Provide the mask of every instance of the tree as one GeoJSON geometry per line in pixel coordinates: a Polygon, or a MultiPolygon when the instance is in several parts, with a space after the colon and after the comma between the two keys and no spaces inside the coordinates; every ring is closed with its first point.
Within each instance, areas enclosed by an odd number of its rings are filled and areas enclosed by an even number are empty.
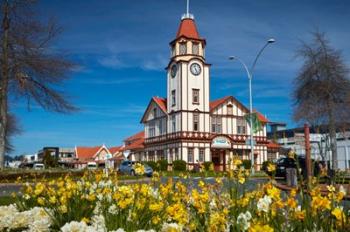
{"type": "Polygon", "coordinates": [[[58,112],[66,113],[75,111],[76,109],[72,104],[67,101],[67,97],[59,87],[68,76],[69,71],[73,69],[73,64],[65,56],[52,48],[52,44],[61,31],[54,20],[49,20],[45,24],[41,22],[33,9],[33,5],[34,1],[26,0],[9,1],[5,0],[0,0],[1,14],[2,23],[0,31],[0,41],[1,45],[0,52],[0,67],[1,71],[0,76],[0,170],[4,166],[4,157],[8,143],[8,136],[11,135],[8,129],[10,121],[9,116],[10,115],[9,98],[19,100],[26,100],[29,107],[34,102],[47,110],[58,112]]]}
{"type": "Polygon", "coordinates": [[[12,152],[14,149],[14,148],[10,141],[11,137],[21,132],[21,130],[18,124],[17,119],[14,114],[8,114],[7,117],[8,121],[7,125],[5,141],[5,152],[8,153],[12,152]]]}
{"type": "Polygon", "coordinates": [[[51,152],[49,150],[45,150],[43,156],[43,162],[45,166],[45,168],[56,167],[58,166],[58,161],[57,157],[51,155],[51,152]]]}
{"type": "Polygon", "coordinates": [[[333,169],[337,169],[337,157],[336,134],[336,130],[339,125],[347,122],[350,115],[350,82],[348,78],[349,71],[344,62],[340,51],[333,49],[323,33],[317,31],[312,34],[313,38],[312,42],[308,43],[303,42],[296,55],[304,59],[304,63],[294,82],[294,90],[293,94],[294,102],[294,120],[298,122],[304,122],[308,123],[315,128],[321,125],[325,125],[329,136],[329,143],[332,154],[332,165],[333,169]]]}

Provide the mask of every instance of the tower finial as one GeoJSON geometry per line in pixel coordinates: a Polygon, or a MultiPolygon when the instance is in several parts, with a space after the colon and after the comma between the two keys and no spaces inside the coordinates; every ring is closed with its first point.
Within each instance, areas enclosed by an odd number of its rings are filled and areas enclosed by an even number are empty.
{"type": "Polygon", "coordinates": [[[193,15],[189,13],[189,0],[187,0],[187,3],[186,12],[182,17],[181,19],[187,19],[185,18],[194,19],[194,16],[193,15]]]}
{"type": "Polygon", "coordinates": [[[189,14],[189,0],[187,0],[187,11],[186,12],[188,16],[189,14]]]}

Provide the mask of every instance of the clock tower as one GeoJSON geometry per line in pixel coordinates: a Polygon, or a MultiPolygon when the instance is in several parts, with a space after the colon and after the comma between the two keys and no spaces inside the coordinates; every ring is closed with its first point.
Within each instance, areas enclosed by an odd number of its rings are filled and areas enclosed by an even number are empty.
{"type": "Polygon", "coordinates": [[[210,119],[209,110],[209,71],[210,65],[206,63],[205,56],[205,49],[206,43],[205,39],[200,37],[197,29],[193,15],[187,12],[182,17],[178,31],[174,40],[170,42],[171,56],[169,64],[167,67],[167,97],[168,129],[168,133],[172,133],[181,131],[196,132],[209,132],[210,119]]]}

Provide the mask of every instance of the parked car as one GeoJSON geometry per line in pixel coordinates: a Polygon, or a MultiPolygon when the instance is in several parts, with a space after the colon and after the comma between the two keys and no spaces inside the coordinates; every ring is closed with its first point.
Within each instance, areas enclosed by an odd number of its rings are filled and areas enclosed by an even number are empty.
{"type": "Polygon", "coordinates": [[[42,163],[36,163],[33,165],[33,169],[37,170],[41,170],[45,169],[45,165],[42,163]]]}
{"type": "Polygon", "coordinates": [[[92,170],[98,169],[96,168],[98,167],[96,162],[88,162],[87,165],[87,169],[92,170]]]}
{"type": "Polygon", "coordinates": [[[35,163],[28,163],[24,162],[20,164],[19,167],[20,168],[26,169],[30,169],[33,168],[34,164],[35,163]]]}
{"type": "MultiPolygon", "coordinates": [[[[305,157],[300,156],[297,158],[298,162],[294,159],[289,158],[285,157],[278,159],[276,163],[276,177],[281,177],[286,178],[286,168],[290,168],[288,167],[295,168],[299,168],[299,172],[301,176],[305,179],[306,179],[306,161],[305,157]]],[[[317,176],[320,172],[320,164],[324,166],[324,162],[320,161],[311,160],[312,164],[314,165],[313,170],[314,176],[317,176]]]]}
{"type": "MultiPolygon", "coordinates": [[[[131,175],[133,176],[136,175],[135,169],[134,168],[135,162],[129,160],[125,160],[123,161],[122,161],[119,167],[118,171],[124,174],[131,175]]],[[[144,163],[145,172],[144,174],[149,177],[151,177],[153,174],[153,169],[149,166],[145,164],[144,163]]]]}

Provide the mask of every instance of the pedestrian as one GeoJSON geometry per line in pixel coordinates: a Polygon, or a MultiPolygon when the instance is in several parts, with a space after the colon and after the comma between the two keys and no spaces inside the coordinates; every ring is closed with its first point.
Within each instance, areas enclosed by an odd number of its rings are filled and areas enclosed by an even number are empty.
{"type": "Polygon", "coordinates": [[[292,187],[296,187],[297,185],[297,174],[296,155],[294,151],[292,150],[289,151],[288,155],[286,169],[286,173],[287,185],[292,187]]]}

